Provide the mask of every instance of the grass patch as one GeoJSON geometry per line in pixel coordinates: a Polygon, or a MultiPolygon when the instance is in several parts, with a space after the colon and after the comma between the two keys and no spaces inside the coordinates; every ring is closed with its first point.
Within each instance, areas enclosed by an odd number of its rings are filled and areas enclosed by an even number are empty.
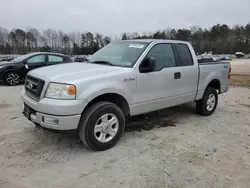
{"type": "Polygon", "coordinates": [[[231,83],[232,85],[243,86],[250,86],[250,75],[242,75],[235,74],[231,75],[231,83]]]}

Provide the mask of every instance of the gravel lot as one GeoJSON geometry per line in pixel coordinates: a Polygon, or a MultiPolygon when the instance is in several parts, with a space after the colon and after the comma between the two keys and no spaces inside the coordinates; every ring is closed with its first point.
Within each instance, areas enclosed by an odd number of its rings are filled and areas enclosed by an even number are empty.
{"type": "Polygon", "coordinates": [[[139,188],[187,187],[197,188],[210,187],[230,187],[250,188],[250,88],[231,88],[229,92],[220,96],[218,110],[210,117],[202,117],[194,113],[195,108],[193,104],[177,107],[151,114],[133,118],[129,123],[124,136],[117,146],[107,151],[101,152],[94,152],[87,149],[81,144],[74,131],[66,132],[54,132],[35,127],[21,115],[21,104],[19,94],[22,86],[14,87],[0,86],[0,113],[1,117],[0,130],[0,187],[21,188],[25,187],[40,188],[56,187],[61,188],[98,187],[102,188],[133,187],[139,188]]]}
{"type": "Polygon", "coordinates": [[[232,70],[233,74],[239,74],[250,75],[250,59],[234,59],[234,60],[230,62],[232,67],[232,70]]]}

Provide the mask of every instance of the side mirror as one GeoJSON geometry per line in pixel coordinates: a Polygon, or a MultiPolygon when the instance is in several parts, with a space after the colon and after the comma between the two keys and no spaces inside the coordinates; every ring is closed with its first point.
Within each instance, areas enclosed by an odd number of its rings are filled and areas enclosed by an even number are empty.
{"type": "Polygon", "coordinates": [[[156,61],[154,57],[147,57],[147,58],[143,60],[139,67],[139,71],[142,73],[146,73],[154,71],[155,67],[155,63],[156,61]]]}
{"type": "Polygon", "coordinates": [[[29,69],[29,67],[26,61],[24,65],[26,69],[29,69]]]}

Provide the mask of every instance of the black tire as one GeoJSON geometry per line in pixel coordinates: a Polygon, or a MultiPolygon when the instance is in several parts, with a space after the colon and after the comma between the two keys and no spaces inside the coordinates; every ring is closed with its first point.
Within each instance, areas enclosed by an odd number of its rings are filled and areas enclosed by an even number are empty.
{"type": "Polygon", "coordinates": [[[12,86],[19,85],[21,82],[21,77],[19,73],[14,71],[9,71],[11,72],[7,72],[4,77],[4,83],[7,85],[12,86]]]}
{"type": "Polygon", "coordinates": [[[34,123],[35,127],[38,128],[42,128],[40,124],[36,123],[34,123]]]}
{"type": "MultiPolygon", "coordinates": [[[[125,118],[124,114],[120,108],[115,104],[108,102],[99,102],[95,104],[94,104],[88,108],[86,112],[84,112],[81,118],[78,128],[78,133],[81,140],[87,147],[93,150],[98,151],[103,151],[109,149],[115,145],[120,139],[124,131],[125,125],[125,118]],[[106,114],[110,114],[114,115],[117,119],[118,121],[118,129],[116,135],[109,141],[105,143],[101,142],[97,140],[96,135],[98,133],[94,133],[95,126],[98,122],[101,117],[106,114]]],[[[107,135],[107,133],[106,132],[105,135],[105,139],[107,135]]]]}
{"type": "Polygon", "coordinates": [[[216,90],[212,88],[208,87],[205,91],[202,99],[198,101],[196,101],[196,109],[197,113],[199,113],[201,115],[205,116],[209,116],[214,113],[215,110],[217,106],[218,102],[218,94],[216,90]],[[208,101],[210,96],[214,96],[215,99],[213,105],[208,107],[208,101]]]}

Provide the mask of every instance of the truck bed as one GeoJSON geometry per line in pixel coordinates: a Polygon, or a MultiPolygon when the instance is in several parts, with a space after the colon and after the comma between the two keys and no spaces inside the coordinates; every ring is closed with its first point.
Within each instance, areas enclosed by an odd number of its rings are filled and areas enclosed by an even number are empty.
{"type": "Polygon", "coordinates": [[[220,93],[222,93],[226,92],[227,89],[229,84],[228,73],[229,73],[230,63],[228,62],[215,61],[211,61],[209,62],[205,62],[199,63],[199,71],[200,73],[198,85],[198,90],[197,94],[196,99],[197,100],[201,99],[204,92],[210,82],[214,80],[218,80],[220,84],[219,86],[220,88],[220,93]]]}
{"type": "Polygon", "coordinates": [[[208,62],[204,61],[205,62],[198,61],[199,65],[205,65],[218,64],[231,64],[229,62],[215,61],[206,61],[208,62]]]}

